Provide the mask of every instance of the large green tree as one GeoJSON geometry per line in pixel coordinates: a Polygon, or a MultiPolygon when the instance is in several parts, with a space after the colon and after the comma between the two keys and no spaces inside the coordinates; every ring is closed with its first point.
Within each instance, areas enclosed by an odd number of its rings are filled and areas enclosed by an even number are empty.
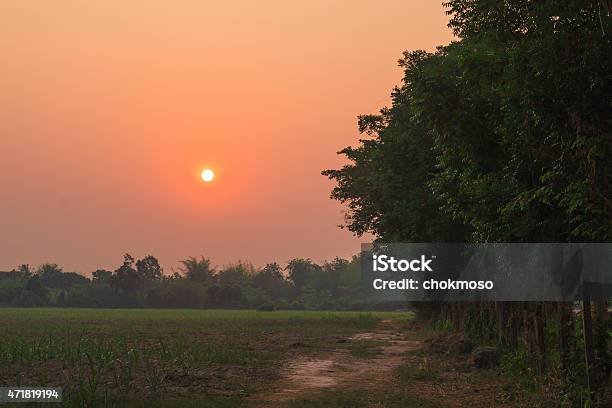
{"type": "Polygon", "coordinates": [[[451,19],[449,25],[460,39],[432,53],[407,51],[400,63],[405,72],[403,84],[392,92],[392,107],[383,109],[379,115],[360,117],[360,130],[370,137],[360,141],[360,145],[342,150],[351,163],[338,170],[328,170],[322,173],[337,182],[331,197],[347,203],[349,209],[346,226],[358,235],[370,231],[383,240],[423,241],[470,240],[477,242],[512,241],[566,241],[571,240],[610,241],[612,232],[612,136],[612,73],[611,20],[598,1],[494,1],[457,0],[446,3],[451,19]]]}
{"type": "MultiPolygon", "coordinates": [[[[440,211],[443,202],[430,188],[429,183],[434,175],[439,172],[434,154],[433,132],[415,119],[413,95],[409,91],[411,83],[405,82],[403,86],[392,91],[392,107],[382,109],[379,115],[364,115],[359,118],[359,130],[368,137],[361,140],[359,147],[348,147],[339,152],[347,157],[350,163],[338,170],[326,170],[322,174],[337,182],[331,197],[347,204],[349,210],[346,216],[346,227],[357,235],[372,233],[381,240],[422,242],[429,241],[463,241],[470,230],[464,222],[440,211]]],[[[400,64],[408,73],[429,59],[431,55],[420,51],[405,54],[400,64]]]]}
{"type": "MultiPolygon", "coordinates": [[[[360,117],[360,130],[368,136],[358,146],[341,150],[350,163],[338,170],[328,170],[322,173],[337,182],[331,196],[349,205],[346,226],[358,235],[369,231],[383,241],[556,242],[612,242],[612,22],[607,1],[593,0],[453,0],[445,3],[457,40],[430,53],[419,51],[405,53],[399,65],[404,69],[403,84],[392,92],[392,106],[381,111],[380,115],[360,117]]],[[[596,306],[596,353],[588,343],[591,330],[584,321],[587,365],[598,359],[600,368],[608,365],[606,316],[607,308],[603,301],[596,306]]],[[[540,371],[544,370],[543,305],[532,305],[540,354],[540,371]]],[[[560,353],[563,360],[570,331],[567,326],[572,316],[567,305],[560,305],[560,353]]],[[[583,316],[591,316],[590,303],[584,301],[583,316]]],[[[500,316],[499,327],[506,327],[506,323],[500,316]]]]}

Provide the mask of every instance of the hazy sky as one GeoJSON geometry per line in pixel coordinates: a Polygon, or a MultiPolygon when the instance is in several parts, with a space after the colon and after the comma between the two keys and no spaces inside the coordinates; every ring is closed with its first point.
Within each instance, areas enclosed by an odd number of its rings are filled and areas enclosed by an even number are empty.
{"type": "Polygon", "coordinates": [[[154,254],[168,271],[186,256],[204,254],[217,265],[244,259],[257,264],[308,256],[318,261],[357,253],[361,240],[336,227],[343,219],[341,205],[328,199],[333,184],[319,173],[343,164],[335,152],[358,141],[356,116],[375,112],[389,102],[389,93],[403,75],[396,63],[405,49],[428,49],[449,42],[452,38],[440,0],[409,1],[405,0],[214,1],[200,0],[0,0],[0,270],[8,270],[22,263],[56,262],[68,270],[89,273],[99,267],[116,269],[126,251],[137,257],[154,254]],[[205,166],[214,169],[218,178],[206,185],[197,177],[205,166]]]}

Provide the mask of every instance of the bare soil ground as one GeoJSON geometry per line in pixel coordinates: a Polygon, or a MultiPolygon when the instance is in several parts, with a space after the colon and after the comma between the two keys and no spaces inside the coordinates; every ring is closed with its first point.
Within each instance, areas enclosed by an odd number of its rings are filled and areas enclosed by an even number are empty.
{"type": "MultiPolygon", "coordinates": [[[[516,406],[517,402],[512,396],[512,384],[493,373],[482,372],[473,368],[468,364],[466,356],[431,354],[424,350],[419,325],[412,324],[401,326],[394,321],[384,320],[375,330],[361,333],[339,340],[338,348],[321,355],[299,356],[282,368],[279,380],[266,391],[251,397],[250,404],[257,407],[303,406],[294,402],[303,399],[316,399],[318,395],[326,395],[337,393],[364,392],[368,397],[362,406],[380,407],[395,406],[377,402],[377,398],[383,399],[383,394],[389,390],[400,390],[405,394],[414,396],[417,402],[402,406],[411,407],[507,407],[516,406]],[[355,353],[363,343],[369,344],[371,353],[355,353]]],[[[318,406],[328,406],[323,399],[318,406]]]]}
{"type": "Polygon", "coordinates": [[[362,388],[379,385],[382,379],[389,377],[395,367],[401,363],[404,353],[410,350],[417,350],[420,346],[420,341],[404,340],[404,335],[395,328],[392,321],[384,320],[375,332],[360,333],[347,338],[348,342],[376,341],[383,343],[375,358],[363,358],[352,356],[348,349],[338,349],[325,356],[317,357],[301,357],[290,363],[282,372],[280,381],[270,393],[259,396],[260,401],[265,401],[269,404],[277,404],[303,394],[325,388],[358,386],[362,388]]]}
{"type": "Polygon", "coordinates": [[[336,349],[330,353],[323,356],[302,356],[289,363],[281,372],[281,378],[269,392],[257,395],[252,399],[256,406],[282,406],[284,402],[309,393],[323,389],[341,387],[347,388],[354,387],[367,388],[379,386],[382,381],[389,380],[394,369],[401,364],[404,354],[411,350],[417,350],[422,346],[420,341],[406,339],[394,322],[390,320],[383,320],[375,331],[356,334],[345,339],[339,339],[340,344],[347,343],[357,344],[361,342],[374,342],[381,345],[376,349],[374,358],[364,358],[360,356],[351,355],[350,348],[344,347],[336,349]]]}

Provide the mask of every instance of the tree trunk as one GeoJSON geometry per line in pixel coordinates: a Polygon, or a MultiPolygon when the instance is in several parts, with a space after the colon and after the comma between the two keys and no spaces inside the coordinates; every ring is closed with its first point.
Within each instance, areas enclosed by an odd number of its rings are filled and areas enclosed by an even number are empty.
{"type": "Polygon", "coordinates": [[[517,308],[516,305],[512,305],[512,308],[510,314],[509,322],[507,330],[508,330],[507,339],[508,337],[508,344],[511,350],[516,350],[518,347],[518,342],[520,327],[520,320],[519,315],[520,309],[517,308]]]}
{"type": "Polygon", "coordinates": [[[589,291],[583,288],[583,332],[585,348],[585,357],[587,381],[589,391],[593,391],[594,381],[593,373],[594,359],[594,350],[592,326],[591,303],[589,291]]]}
{"type": "Polygon", "coordinates": [[[608,317],[607,302],[606,300],[598,299],[594,303],[594,322],[593,326],[594,342],[594,362],[595,366],[593,368],[595,385],[594,387],[597,392],[604,390],[609,380],[609,366],[608,343],[608,332],[607,321],[608,317]]]}
{"type": "Polygon", "coordinates": [[[534,324],[538,353],[538,369],[540,374],[544,374],[546,367],[546,353],[544,331],[545,323],[544,325],[543,311],[544,307],[543,303],[537,303],[536,308],[534,319],[534,324]]]}
{"type": "Polygon", "coordinates": [[[498,344],[503,345],[507,344],[506,328],[507,330],[507,310],[505,302],[496,302],[495,304],[497,311],[497,336],[498,344]]]}
{"type": "Polygon", "coordinates": [[[560,367],[563,372],[567,372],[570,366],[571,338],[571,312],[572,314],[571,305],[566,302],[559,302],[558,307],[559,333],[559,343],[560,363],[560,367]]]}

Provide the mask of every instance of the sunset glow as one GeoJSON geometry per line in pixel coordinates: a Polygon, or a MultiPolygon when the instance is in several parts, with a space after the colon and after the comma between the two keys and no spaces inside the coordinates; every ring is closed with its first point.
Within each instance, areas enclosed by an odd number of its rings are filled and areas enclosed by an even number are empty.
{"type": "Polygon", "coordinates": [[[319,260],[353,256],[362,241],[336,226],[343,222],[343,205],[328,198],[332,184],[320,172],[344,164],[337,151],[358,141],[357,115],[374,113],[387,104],[393,87],[401,83],[402,71],[396,64],[405,49],[432,49],[453,39],[441,2],[352,0],[292,2],[282,0],[217,2],[194,0],[170,2],[164,0],[0,1],[0,48],[3,54],[0,69],[0,171],[3,197],[19,197],[1,203],[3,233],[0,237],[0,270],[8,270],[24,262],[35,264],[53,260],[71,271],[90,271],[100,267],[113,268],[117,256],[129,251],[136,256],[154,253],[167,270],[186,256],[204,254],[220,265],[235,260],[237,246],[246,249],[238,255],[258,265],[302,256],[319,260]],[[204,180],[201,173],[207,168],[215,173],[204,180]],[[40,168],[45,169],[44,183],[40,177],[40,168]]]}

